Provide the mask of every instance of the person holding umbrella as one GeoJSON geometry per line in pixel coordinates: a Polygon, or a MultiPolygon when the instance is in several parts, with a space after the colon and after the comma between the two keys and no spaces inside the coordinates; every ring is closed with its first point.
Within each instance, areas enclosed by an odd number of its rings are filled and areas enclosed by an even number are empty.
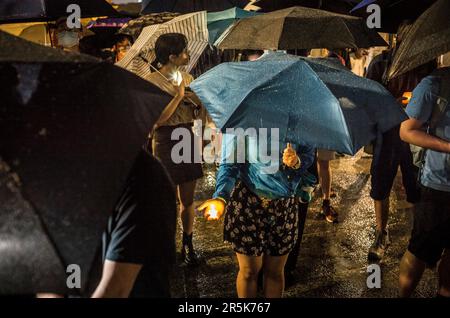
{"type": "Polygon", "coordinates": [[[179,68],[189,63],[189,55],[187,51],[187,40],[184,34],[176,33],[168,33],[160,36],[155,43],[155,51],[156,59],[151,66],[155,71],[145,78],[174,97],[162,113],[156,124],[152,133],[152,145],[153,153],[163,164],[177,190],[180,207],[183,230],[182,249],[181,253],[184,262],[189,265],[195,265],[199,262],[192,243],[193,234],[194,212],[193,202],[196,180],[203,176],[201,163],[194,162],[195,151],[201,151],[194,142],[193,131],[193,124],[196,117],[205,119],[206,113],[202,107],[198,98],[186,88],[194,80],[190,74],[180,71],[179,68]],[[191,146],[191,158],[190,162],[175,163],[171,156],[172,148],[179,142],[171,139],[172,133],[176,128],[184,128],[190,132],[191,146]]]}
{"type": "MultiPolygon", "coordinates": [[[[300,202],[308,202],[311,198],[312,186],[317,180],[306,171],[314,160],[315,150],[311,147],[288,144],[284,146],[284,150],[280,155],[283,163],[279,166],[279,158],[268,165],[251,158],[258,153],[258,142],[252,142],[252,137],[246,137],[245,146],[245,163],[230,163],[229,158],[234,158],[238,137],[230,134],[224,134],[222,145],[222,162],[217,173],[216,188],[213,198],[206,201],[197,208],[202,211],[207,219],[219,219],[226,209],[224,225],[224,240],[231,243],[238,259],[239,267],[236,283],[238,298],[257,297],[257,288],[258,274],[262,269],[264,278],[264,296],[268,298],[276,298],[282,296],[284,289],[284,268],[290,252],[296,245],[298,234],[299,213],[298,213],[300,202]],[[268,173],[270,166],[277,168],[275,173],[268,173]]],[[[239,159],[239,150],[237,154],[239,159]]]]}

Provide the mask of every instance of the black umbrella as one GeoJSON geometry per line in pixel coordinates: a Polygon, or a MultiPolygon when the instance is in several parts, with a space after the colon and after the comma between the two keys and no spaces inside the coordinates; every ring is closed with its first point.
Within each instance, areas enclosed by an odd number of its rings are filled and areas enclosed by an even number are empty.
{"type": "Polygon", "coordinates": [[[68,16],[71,12],[67,14],[67,9],[69,5],[74,4],[79,5],[81,10],[81,17],[116,16],[120,14],[115,10],[104,0],[19,0],[2,0],[0,3],[0,23],[26,22],[35,21],[52,21],[64,16],[68,16]]]}
{"type": "MultiPolygon", "coordinates": [[[[377,29],[379,32],[396,33],[400,24],[405,20],[414,21],[428,8],[437,0],[377,0],[375,1],[370,1],[380,6],[381,10],[381,28],[377,29]]],[[[367,4],[356,10],[352,11],[352,14],[359,16],[365,19],[372,13],[367,11],[367,4]]]]}
{"type": "Polygon", "coordinates": [[[305,7],[293,7],[271,12],[252,17],[241,19],[216,42],[221,49],[278,49],[282,50],[291,49],[335,48],[364,48],[374,46],[383,46],[387,45],[383,39],[375,31],[368,29],[365,23],[361,18],[305,7]]]}
{"type": "Polygon", "coordinates": [[[313,8],[320,9],[337,13],[348,14],[358,0],[258,0],[254,5],[261,8],[260,12],[268,12],[278,10],[295,6],[300,6],[313,8]]]}
{"type": "Polygon", "coordinates": [[[44,292],[48,291],[66,293],[66,265],[77,264],[81,269],[81,293],[86,292],[92,279],[101,242],[100,238],[132,164],[156,119],[171,97],[149,83],[122,69],[88,56],[64,53],[58,50],[40,46],[4,33],[0,31],[0,70],[1,84],[0,91],[2,98],[0,105],[0,157],[2,161],[0,172],[0,270],[0,294],[44,292]]]}
{"type": "Polygon", "coordinates": [[[206,10],[207,11],[220,11],[228,9],[235,7],[243,8],[250,3],[250,0],[180,0],[144,0],[142,4],[142,9],[141,14],[146,14],[160,12],[172,12],[187,13],[206,10]]]}
{"type": "Polygon", "coordinates": [[[144,15],[137,18],[129,21],[123,26],[121,28],[117,33],[129,35],[136,41],[144,28],[151,25],[157,24],[161,24],[167,22],[180,15],[179,13],[171,12],[162,12],[158,13],[153,13],[144,15]]]}
{"type": "Polygon", "coordinates": [[[395,54],[389,73],[389,78],[393,78],[428,62],[436,58],[440,55],[450,51],[450,0],[439,0],[418,18],[406,35],[402,41],[395,54]]]}

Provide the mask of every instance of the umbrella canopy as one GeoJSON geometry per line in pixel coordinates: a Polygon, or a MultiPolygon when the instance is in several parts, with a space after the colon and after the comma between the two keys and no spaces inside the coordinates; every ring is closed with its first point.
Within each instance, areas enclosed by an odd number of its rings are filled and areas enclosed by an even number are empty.
{"type": "Polygon", "coordinates": [[[367,6],[373,3],[379,5],[381,9],[381,28],[377,31],[392,33],[397,33],[398,28],[401,23],[406,20],[414,21],[428,8],[437,0],[363,0],[352,9],[351,13],[365,19],[372,13],[367,11],[367,6]]]}
{"type": "Polygon", "coordinates": [[[7,23],[29,21],[51,21],[56,20],[61,17],[69,15],[67,12],[67,7],[72,4],[76,4],[81,7],[81,18],[101,16],[118,16],[118,12],[113,9],[106,1],[102,0],[19,0],[2,0],[0,3],[0,23],[7,23]]]}
{"type": "Polygon", "coordinates": [[[343,14],[348,14],[354,5],[357,0],[260,0],[255,3],[256,7],[260,7],[262,12],[268,12],[282,9],[287,8],[294,6],[300,6],[313,8],[320,9],[343,14]]]}
{"type": "Polygon", "coordinates": [[[389,73],[389,78],[393,78],[428,62],[450,51],[450,1],[446,0],[440,0],[433,5],[418,18],[402,41],[394,56],[389,73]]]}
{"type": "Polygon", "coordinates": [[[145,28],[137,40],[122,60],[117,63],[118,66],[125,68],[144,78],[152,72],[148,64],[153,62],[155,58],[154,48],[156,41],[160,35],[168,33],[180,33],[185,35],[188,41],[188,49],[190,56],[190,60],[188,65],[182,68],[184,71],[189,72],[195,65],[200,56],[208,45],[208,34],[206,18],[206,11],[202,11],[179,16],[163,24],[152,25],[145,28]]]}
{"type": "Polygon", "coordinates": [[[352,8],[351,12],[358,10],[365,7],[369,5],[377,2],[377,0],[364,0],[359,3],[353,8],[352,8]]]}
{"type": "Polygon", "coordinates": [[[38,44],[47,46],[51,46],[51,41],[50,36],[48,30],[48,25],[43,23],[42,24],[38,24],[30,26],[26,28],[20,33],[19,37],[20,37],[24,39],[38,44]]]}
{"type": "Polygon", "coordinates": [[[73,293],[80,290],[66,291],[66,265],[77,264],[81,269],[81,294],[85,293],[94,279],[96,256],[100,252],[101,236],[133,162],[154,123],[171,98],[156,87],[126,71],[88,56],[72,54],[34,44],[0,31],[0,73],[2,102],[0,106],[0,157],[2,161],[0,188],[0,245],[0,294],[17,294],[43,292],[73,293]],[[8,182],[12,177],[15,183],[8,182]]]}
{"type": "Polygon", "coordinates": [[[224,63],[212,69],[193,82],[190,86],[202,101],[216,125],[224,131],[228,128],[268,128],[279,128],[279,138],[285,142],[289,142],[353,154],[376,137],[378,133],[386,131],[407,118],[400,106],[388,91],[378,83],[355,75],[334,61],[319,59],[309,59],[278,53],[271,53],[256,61],[237,63],[224,63]]]}
{"type": "Polygon", "coordinates": [[[227,28],[239,19],[240,19],[257,15],[259,13],[248,11],[235,7],[233,8],[218,12],[208,12],[207,17],[207,23],[209,35],[209,43],[213,44],[227,28]]]}
{"type": "Polygon", "coordinates": [[[144,0],[142,3],[142,9],[141,14],[145,14],[159,12],[172,12],[189,13],[199,11],[219,11],[235,7],[243,8],[251,2],[250,0],[213,0],[215,1],[207,0],[144,0]]]}
{"type": "Polygon", "coordinates": [[[114,7],[117,11],[123,15],[129,16],[132,17],[138,17],[140,14],[142,7],[142,3],[137,3],[131,2],[129,3],[125,3],[115,4],[114,7]]]}
{"type": "Polygon", "coordinates": [[[224,34],[216,43],[222,49],[278,49],[283,50],[290,49],[337,48],[362,48],[374,46],[383,46],[387,45],[383,39],[375,31],[368,29],[364,21],[359,18],[316,9],[301,7],[293,7],[240,20],[224,34]]]}
{"type": "Polygon", "coordinates": [[[122,34],[126,34],[132,36],[135,41],[138,38],[144,28],[148,26],[158,24],[162,24],[168,22],[174,18],[180,15],[179,13],[165,12],[160,13],[154,13],[145,15],[130,21],[121,28],[118,33],[122,34]]]}

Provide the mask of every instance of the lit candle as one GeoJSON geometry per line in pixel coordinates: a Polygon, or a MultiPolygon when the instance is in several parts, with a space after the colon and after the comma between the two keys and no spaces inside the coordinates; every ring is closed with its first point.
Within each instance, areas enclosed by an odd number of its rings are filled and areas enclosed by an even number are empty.
{"type": "Polygon", "coordinates": [[[404,92],[402,96],[403,98],[402,103],[403,105],[407,105],[409,102],[412,96],[412,92],[404,92]]]}
{"type": "Polygon", "coordinates": [[[175,72],[171,74],[170,79],[174,84],[174,85],[179,86],[183,80],[181,73],[178,70],[176,71],[175,72]]]}
{"type": "Polygon", "coordinates": [[[218,219],[218,212],[214,204],[211,204],[209,211],[208,210],[209,219],[213,219],[214,220],[218,219]]]}

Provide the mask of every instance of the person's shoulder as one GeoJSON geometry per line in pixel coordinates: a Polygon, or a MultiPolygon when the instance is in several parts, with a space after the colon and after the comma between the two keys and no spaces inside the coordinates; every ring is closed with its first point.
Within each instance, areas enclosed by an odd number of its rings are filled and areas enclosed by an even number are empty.
{"type": "Polygon", "coordinates": [[[431,74],[423,78],[414,90],[416,94],[421,93],[425,94],[426,93],[438,94],[440,84],[442,77],[446,74],[450,74],[450,72],[446,72],[446,71],[442,69],[438,69],[440,70],[437,70],[431,74]]]}

